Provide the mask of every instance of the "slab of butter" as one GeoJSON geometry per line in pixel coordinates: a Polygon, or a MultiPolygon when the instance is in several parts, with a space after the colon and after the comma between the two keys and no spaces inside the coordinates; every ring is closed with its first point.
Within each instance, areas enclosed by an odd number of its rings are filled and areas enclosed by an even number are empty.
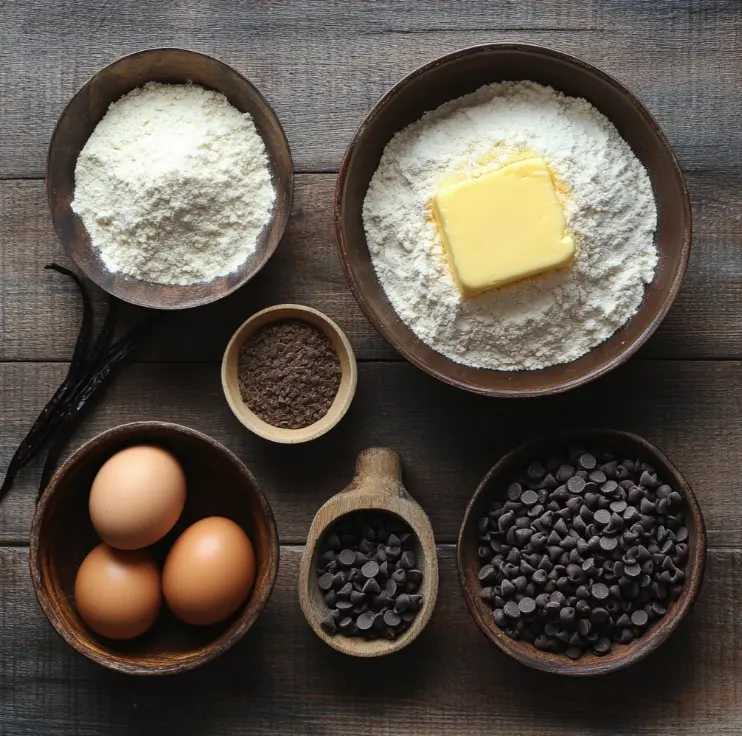
{"type": "Polygon", "coordinates": [[[547,166],[542,158],[528,158],[510,164],[490,174],[439,188],[433,198],[433,210],[455,280],[462,294],[466,298],[570,263],[574,256],[574,241],[565,231],[565,217],[547,166]]]}

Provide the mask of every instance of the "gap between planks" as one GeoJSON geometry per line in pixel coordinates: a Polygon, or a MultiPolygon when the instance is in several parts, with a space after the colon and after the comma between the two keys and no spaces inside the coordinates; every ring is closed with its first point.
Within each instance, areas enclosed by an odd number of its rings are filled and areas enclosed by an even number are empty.
{"type": "MultiPolygon", "coordinates": [[[[673,362],[680,363],[719,363],[740,362],[740,357],[727,356],[715,357],[705,356],[697,357],[659,356],[645,357],[640,355],[630,357],[630,362],[643,363],[673,362]]],[[[220,365],[222,360],[168,360],[154,358],[150,360],[135,360],[125,365],[147,365],[155,363],[166,365],[220,365]]],[[[69,364],[69,359],[48,359],[42,360],[6,359],[0,358],[0,365],[8,364],[49,365],[69,364]]],[[[408,363],[401,355],[397,357],[383,358],[376,358],[356,357],[356,362],[360,364],[391,364],[408,363]]]]}

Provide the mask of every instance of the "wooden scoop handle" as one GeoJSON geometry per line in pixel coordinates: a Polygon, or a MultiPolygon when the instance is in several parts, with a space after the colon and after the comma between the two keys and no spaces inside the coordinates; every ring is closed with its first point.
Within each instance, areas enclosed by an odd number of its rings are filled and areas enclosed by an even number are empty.
{"type": "Polygon", "coordinates": [[[402,484],[402,473],[400,456],[391,448],[367,448],[359,454],[356,461],[355,474],[350,485],[346,488],[345,492],[350,493],[361,492],[381,496],[394,496],[408,498],[409,496],[402,484]]]}

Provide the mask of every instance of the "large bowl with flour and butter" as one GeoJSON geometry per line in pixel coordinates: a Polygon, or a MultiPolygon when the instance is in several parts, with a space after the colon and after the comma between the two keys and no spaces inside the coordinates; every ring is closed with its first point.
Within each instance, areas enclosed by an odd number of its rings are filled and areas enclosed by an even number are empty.
{"type": "Polygon", "coordinates": [[[691,210],[683,175],[665,136],[651,114],[628,89],[600,69],[564,53],[525,44],[494,44],[462,49],[420,67],[386,93],[358,128],[342,162],[336,189],[335,220],[339,254],[352,291],[373,325],[405,358],[440,380],[483,395],[532,397],[566,391],[601,376],[629,358],[647,341],[669,310],[681,286],[691,246],[691,210]]]}
{"type": "Polygon", "coordinates": [[[55,228],[64,248],[84,274],[110,294],[136,305],[160,309],[181,309],[213,302],[240,288],[264,266],[282,238],[291,210],[293,191],[293,167],[288,142],[277,116],[259,91],[237,71],[208,55],[176,48],[161,48],[142,51],[123,57],[99,71],[75,94],[60,117],[50,143],[46,174],[47,194],[55,228]],[[179,140],[158,128],[159,138],[151,134],[158,116],[159,101],[148,98],[153,107],[122,122],[121,103],[149,88],[166,86],[172,95],[203,94],[203,104],[233,117],[225,126],[224,118],[201,122],[188,108],[179,118],[192,126],[193,136],[181,125],[179,140]],[[251,170],[238,164],[250,146],[259,151],[264,200],[260,216],[240,231],[239,224],[247,222],[255,199],[244,185],[251,170]],[[223,157],[228,125],[248,127],[238,151],[223,157]],[[86,202],[80,195],[79,160],[98,167],[87,174],[86,202]],[[145,259],[160,252],[174,270],[157,269],[145,259]],[[147,221],[137,209],[126,210],[130,203],[141,205],[146,196],[153,216],[147,221]],[[114,102],[118,108],[116,138],[112,137],[111,113],[114,102]],[[204,153],[200,138],[209,136],[215,147],[204,153]],[[103,140],[99,134],[104,115],[109,139],[103,140]],[[179,277],[178,268],[191,268],[192,277],[179,277]],[[87,147],[97,134],[97,149],[91,153],[87,147]],[[210,175],[220,166],[225,175],[220,179],[210,175]],[[150,135],[149,152],[143,143],[150,135]],[[129,270],[118,263],[133,263],[129,270]],[[148,223],[146,232],[137,223],[148,223]],[[190,160],[190,172],[182,163],[190,160]],[[129,130],[120,130],[130,120],[129,130]]]}

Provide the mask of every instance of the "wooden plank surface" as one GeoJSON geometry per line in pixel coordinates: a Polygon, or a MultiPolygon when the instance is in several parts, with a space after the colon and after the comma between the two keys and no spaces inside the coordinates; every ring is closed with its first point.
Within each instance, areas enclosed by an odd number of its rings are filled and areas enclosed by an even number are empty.
{"type": "MultiPolygon", "coordinates": [[[[218,364],[140,363],[130,367],[73,440],[75,445],[109,427],[129,421],[155,419],[174,421],[199,429],[225,443],[251,466],[273,506],[283,542],[303,542],[316,509],[330,496],[348,485],[357,452],[374,445],[390,445],[402,453],[408,487],[430,516],[438,541],[455,542],[466,504],[483,475],[510,447],[532,436],[566,427],[607,426],[632,430],[654,442],[676,462],[697,493],[704,512],[711,544],[722,546],[742,546],[742,508],[738,502],[742,487],[742,424],[742,364],[735,362],[634,361],[598,382],[561,396],[535,400],[487,400],[441,384],[406,363],[365,363],[360,366],[357,396],[348,415],[334,431],[314,442],[297,446],[274,445],[252,435],[233,417],[222,395],[218,364]]],[[[0,468],[4,468],[35,413],[41,408],[66,371],[66,364],[0,363],[0,395],[4,397],[5,413],[0,429],[0,468]]],[[[26,540],[34,505],[39,470],[38,463],[24,472],[12,494],[0,506],[0,541],[20,542],[26,540]]]]}
{"type": "Polygon", "coordinates": [[[433,618],[418,641],[393,657],[366,662],[332,651],[312,633],[301,613],[295,592],[301,548],[283,547],[278,583],[263,615],[239,645],[219,661],[182,676],[159,679],[128,677],[105,671],[69,649],[50,628],[34,598],[28,573],[26,549],[0,549],[0,732],[5,736],[62,734],[69,736],[192,734],[265,734],[395,736],[401,734],[483,736],[501,731],[509,736],[656,736],[661,733],[676,736],[738,736],[742,729],[742,633],[734,620],[742,605],[742,589],[738,584],[742,550],[715,550],[709,553],[705,587],[692,614],[673,638],[641,665],[604,677],[577,681],[528,670],[507,658],[485,639],[466,610],[456,576],[453,547],[439,547],[441,588],[433,618]]]}
{"type": "Polygon", "coordinates": [[[376,3],[304,0],[228,3],[215,0],[161,0],[156,3],[121,0],[115,3],[82,0],[9,0],[0,12],[0,88],[4,105],[0,108],[0,178],[42,176],[49,134],[69,97],[96,71],[125,53],[156,46],[182,46],[215,55],[249,77],[268,98],[286,129],[298,171],[334,171],[355,128],[380,95],[407,72],[444,53],[478,43],[530,41],[576,54],[606,69],[634,90],[663,124],[685,167],[725,168],[742,166],[742,130],[737,123],[742,111],[738,89],[740,13],[737,0],[635,0],[586,0],[576,3],[553,0],[450,3],[443,0],[419,0],[411,5],[390,0],[376,3]]]}
{"type": "Polygon", "coordinates": [[[265,613],[241,645],[221,660],[181,677],[157,680],[117,677],[72,652],[53,632],[33,597],[25,545],[34,508],[39,464],[28,467],[0,509],[0,736],[160,734],[444,735],[473,736],[500,731],[517,736],[700,736],[736,736],[742,732],[742,641],[737,618],[742,606],[742,514],[737,499],[742,491],[742,97],[742,4],[737,0],[528,0],[501,2],[302,0],[161,0],[155,4],[128,0],[7,0],[0,7],[0,471],[65,372],[78,326],[78,300],[67,282],[42,270],[45,262],[67,262],[50,225],[41,177],[52,127],[68,99],[92,73],[125,53],[152,46],[183,46],[215,55],[249,77],[273,104],[288,134],[298,172],[295,207],[286,237],[272,261],[248,287],[213,306],[168,317],[157,340],[130,366],[72,441],[72,448],[108,427],[141,418],[180,421],[220,439],[250,465],[273,504],[283,545],[278,585],[265,613]],[[471,396],[434,381],[401,360],[371,328],[347,289],[335,252],[331,207],[337,166],[354,129],[384,91],[419,64],[466,45],[498,41],[539,43],[581,56],[613,73],[639,96],[661,123],[686,172],[694,213],[694,245],[689,270],[677,304],[639,358],[592,385],[559,397],[533,401],[500,401],[471,396]],[[685,626],[647,662],[606,678],[581,682],[551,677],[519,667],[486,642],[465,608],[455,573],[453,545],[464,508],[479,479],[503,452],[529,436],[564,427],[603,425],[637,431],[664,449],[687,476],[704,509],[711,547],[702,598],[685,626]],[[407,485],[431,516],[441,555],[441,591],[435,616],[419,641],[392,659],[363,662],[343,657],[322,644],[303,621],[295,592],[298,563],[309,522],[319,505],[348,482],[356,452],[375,443],[392,445],[403,455],[407,485]],[[231,332],[256,309],[282,301],[304,302],[327,312],[345,328],[360,360],[358,394],[350,413],[335,431],[308,446],[278,447],[253,437],[232,417],[221,394],[218,361],[231,332]]]}
{"type": "MultiPolygon", "coordinates": [[[[293,214],[286,234],[273,258],[253,281],[233,295],[207,307],[169,315],[154,349],[147,350],[143,359],[165,361],[219,361],[231,334],[246,318],[260,308],[282,302],[301,302],[325,311],[346,330],[359,359],[399,359],[397,355],[369,325],[347,287],[336,252],[332,210],[335,175],[299,175],[293,214]]],[[[693,201],[695,234],[691,260],[682,292],[666,321],[641,355],[654,358],[742,358],[742,322],[739,318],[742,284],[742,172],[689,172],[688,181],[693,201]]],[[[52,229],[42,181],[0,181],[0,360],[60,360],[70,356],[79,324],[79,304],[75,290],[62,276],[43,271],[43,265],[52,261],[69,263],[52,229]]]]}

